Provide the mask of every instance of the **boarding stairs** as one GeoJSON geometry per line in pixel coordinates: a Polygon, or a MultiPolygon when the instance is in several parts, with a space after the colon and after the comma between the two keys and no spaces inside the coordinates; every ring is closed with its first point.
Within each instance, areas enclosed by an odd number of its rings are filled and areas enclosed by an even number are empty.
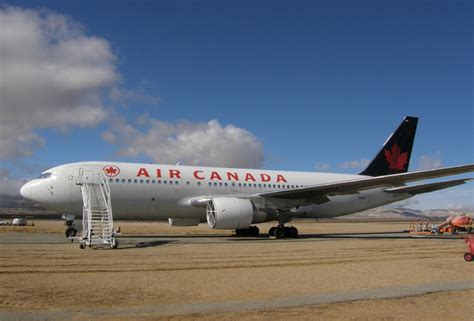
{"type": "Polygon", "coordinates": [[[117,249],[118,243],[116,238],[117,232],[114,230],[110,187],[106,178],[101,174],[95,173],[91,171],[80,169],[77,184],[81,186],[81,190],[83,201],[83,226],[82,235],[80,241],[80,248],[83,249],[87,246],[90,247],[102,247],[106,246],[117,249]]]}

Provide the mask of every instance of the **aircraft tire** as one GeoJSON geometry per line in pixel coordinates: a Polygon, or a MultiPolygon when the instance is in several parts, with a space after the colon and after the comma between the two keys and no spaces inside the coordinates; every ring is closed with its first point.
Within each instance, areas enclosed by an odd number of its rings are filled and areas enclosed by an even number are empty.
{"type": "Polygon", "coordinates": [[[468,252],[467,252],[465,253],[464,254],[464,258],[466,262],[474,261],[473,260],[473,254],[472,254],[468,252]]]}
{"type": "Polygon", "coordinates": [[[288,237],[293,238],[297,238],[298,236],[298,232],[297,228],[292,226],[292,227],[289,228],[289,230],[288,237]]]}
{"type": "Polygon", "coordinates": [[[251,231],[251,236],[258,236],[260,232],[259,228],[256,226],[252,226],[250,227],[251,231]]]}
{"type": "Polygon", "coordinates": [[[249,228],[245,229],[236,229],[235,231],[235,235],[238,236],[258,236],[259,234],[259,228],[256,226],[250,226],[249,228]]]}
{"type": "Polygon", "coordinates": [[[284,227],[277,227],[274,233],[274,234],[277,239],[284,238],[285,238],[287,234],[284,227]]]}
{"type": "Polygon", "coordinates": [[[81,241],[79,245],[80,249],[85,249],[85,244],[82,242],[81,241]]]}
{"type": "Polygon", "coordinates": [[[270,237],[275,237],[275,230],[278,228],[274,227],[272,227],[270,228],[268,233],[270,237]]]}

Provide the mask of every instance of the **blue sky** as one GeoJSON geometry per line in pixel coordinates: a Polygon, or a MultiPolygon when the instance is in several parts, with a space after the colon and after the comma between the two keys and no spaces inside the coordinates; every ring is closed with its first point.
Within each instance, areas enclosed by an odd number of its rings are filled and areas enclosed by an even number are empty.
{"type": "MultiPolygon", "coordinates": [[[[104,108],[110,108],[129,124],[143,117],[173,123],[182,120],[204,124],[215,118],[223,127],[232,124],[249,132],[263,145],[264,168],[310,171],[321,169],[337,172],[357,172],[361,169],[342,165],[349,162],[362,162],[373,157],[387,137],[405,115],[419,116],[420,120],[410,169],[422,168],[424,162],[445,166],[474,163],[473,48],[472,1],[7,1],[8,5],[37,10],[45,8],[81,24],[87,37],[96,37],[107,40],[116,59],[114,66],[120,78],[119,88],[135,93],[127,102],[111,100],[105,92],[101,97],[104,108]]],[[[119,147],[100,138],[110,125],[106,120],[90,127],[73,126],[66,131],[46,126],[34,130],[45,141],[30,157],[11,158],[1,161],[0,165],[11,170],[14,177],[28,176],[23,167],[39,166],[38,172],[50,166],[74,161],[94,159],[152,161],[149,155],[128,155],[118,153],[119,147]]],[[[474,195],[471,187],[463,186],[464,203],[470,203],[474,195]]]]}

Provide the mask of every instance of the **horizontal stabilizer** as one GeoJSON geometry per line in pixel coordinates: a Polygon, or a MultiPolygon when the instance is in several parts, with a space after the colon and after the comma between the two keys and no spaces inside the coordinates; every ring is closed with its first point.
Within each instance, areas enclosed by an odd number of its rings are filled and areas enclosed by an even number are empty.
{"type": "Polygon", "coordinates": [[[462,185],[473,178],[467,178],[465,179],[460,179],[434,183],[424,184],[412,186],[405,186],[386,189],[385,192],[394,193],[407,193],[413,195],[436,191],[439,190],[455,186],[462,185]]]}

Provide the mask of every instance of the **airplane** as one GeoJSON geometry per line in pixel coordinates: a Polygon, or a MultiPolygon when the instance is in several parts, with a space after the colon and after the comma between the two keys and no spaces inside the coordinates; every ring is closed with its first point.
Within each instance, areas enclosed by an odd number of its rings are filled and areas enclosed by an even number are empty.
{"type": "Polygon", "coordinates": [[[39,178],[26,183],[20,190],[22,196],[49,209],[82,216],[83,204],[81,190],[77,183],[80,173],[86,171],[91,179],[105,178],[109,184],[114,218],[166,220],[173,226],[195,226],[206,221],[211,229],[235,230],[235,235],[254,236],[259,235],[259,229],[255,224],[272,221],[278,222],[276,226],[269,229],[269,236],[277,238],[295,238],[299,235],[296,227],[284,225],[296,218],[331,218],[358,212],[407,199],[419,194],[431,192],[463,184],[473,178],[464,178],[413,185],[407,183],[459,174],[474,171],[474,164],[407,172],[419,118],[406,116],[392,135],[391,134],[375,157],[361,173],[353,174],[280,171],[260,169],[249,169],[113,162],[96,161],[72,163],[59,166],[44,171],[39,178]]]}

